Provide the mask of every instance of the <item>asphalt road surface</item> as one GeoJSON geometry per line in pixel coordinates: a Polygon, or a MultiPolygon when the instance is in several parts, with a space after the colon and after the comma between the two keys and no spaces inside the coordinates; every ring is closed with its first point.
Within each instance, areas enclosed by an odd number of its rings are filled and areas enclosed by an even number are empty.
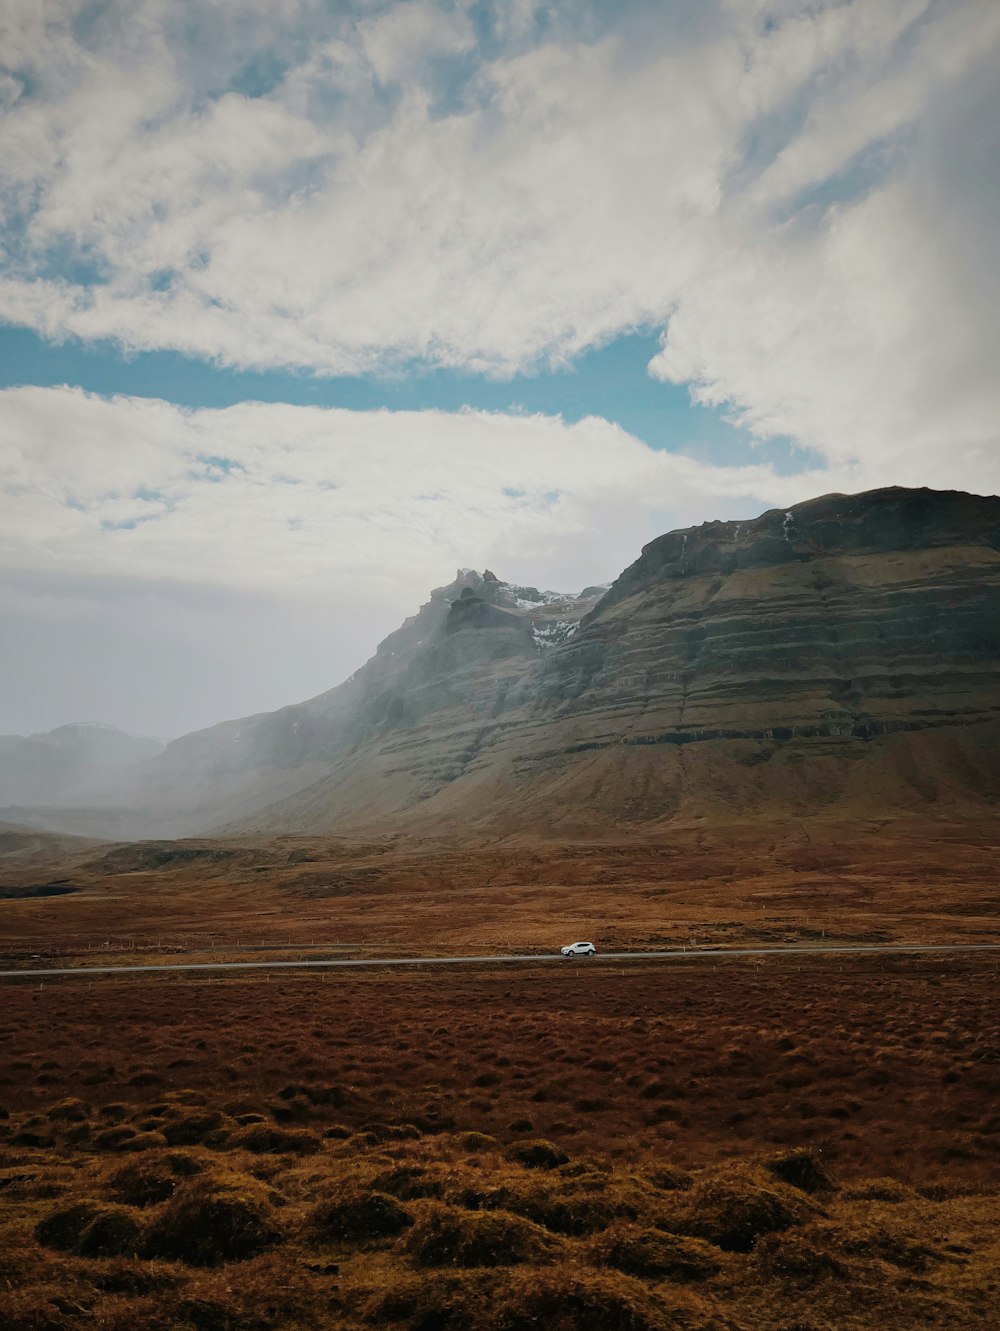
{"type": "Polygon", "coordinates": [[[972,944],[922,944],[787,946],[730,948],[694,948],[656,951],[601,952],[592,957],[565,958],[560,954],[526,954],[483,956],[415,957],[360,959],[273,960],[257,961],[160,963],[3,970],[0,975],[3,979],[42,978],[56,976],[104,975],[161,972],[212,972],[236,970],[329,969],[484,964],[489,965],[559,962],[569,965],[590,965],[600,961],[645,960],[684,961],[723,957],[765,957],[775,955],[815,956],[832,955],[876,955],[1000,951],[1000,943],[976,943],[972,944]]]}

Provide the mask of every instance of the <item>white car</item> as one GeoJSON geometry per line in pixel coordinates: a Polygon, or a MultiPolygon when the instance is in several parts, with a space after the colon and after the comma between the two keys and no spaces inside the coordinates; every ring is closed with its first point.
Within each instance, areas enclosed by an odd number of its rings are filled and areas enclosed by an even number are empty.
{"type": "Polygon", "coordinates": [[[586,956],[595,955],[596,949],[592,942],[575,942],[575,943],[561,947],[561,953],[563,957],[586,956]]]}

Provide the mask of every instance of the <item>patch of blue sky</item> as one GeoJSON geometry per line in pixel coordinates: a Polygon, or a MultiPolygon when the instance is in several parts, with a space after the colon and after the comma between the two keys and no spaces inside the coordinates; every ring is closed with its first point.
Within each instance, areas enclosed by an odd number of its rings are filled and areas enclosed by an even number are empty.
{"type": "Polygon", "coordinates": [[[278,202],[282,203],[294,197],[301,200],[319,191],[329,183],[330,162],[329,155],[325,153],[317,156],[300,159],[286,165],[266,182],[268,189],[278,202]]]}
{"type": "Polygon", "coordinates": [[[465,113],[470,110],[475,101],[479,74],[482,62],[482,51],[475,51],[466,53],[434,55],[428,60],[429,84],[434,90],[434,96],[428,108],[429,118],[438,120],[465,113]]]}
{"type": "Polygon", "coordinates": [[[904,140],[910,137],[908,132],[875,142],[853,159],[840,171],[804,189],[787,200],[784,206],[774,214],[775,220],[781,222],[797,216],[805,219],[824,214],[832,208],[867,196],[886,180],[898,163],[904,140]]]}
{"type": "Polygon", "coordinates": [[[165,268],[150,273],[147,280],[150,287],[153,291],[161,292],[170,291],[181,275],[177,270],[170,268],[165,268]]]}
{"type": "Polygon", "coordinates": [[[141,514],[127,519],[119,520],[103,519],[100,524],[101,530],[105,532],[128,531],[133,530],[141,524],[152,521],[160,517],[161,512],[149,514],[141,514]]]}
{"type": "Polygon", "coordinates": [[[815,94],[812,84],[798,90],[795,96],[782,104],[774,111],[751,122],[743,135],[738,152],[723,179],[723,192],[728,197],[739,196],[776,161],[782,150],[801,133],[806,123],[815,94]]]}
{"type": "Polygon", "coordinates": [[[235,459],[214,455],[198,454],[196,460],[204,470],[198,473],[199,478],[215,482],[220,482],[232,472],[243,472],[247,469],[242,463],[235,459]]]}
{"type": "Polygon", "coordinates": [[[230,80],[228,90],[250,98],[264,97],[275,90],[286,76],[291,64],[289,58],[281,58],[272,51],[259,51],[254,54],[249,61],[236,71],[230,80]]]}
{"type": "Polygon", "coordinates": [[[31,269],[33,278],[63,282],[76,286],[89,287],[105,285],[111,280],[111,269],[104,257],[77,246],[67,239],[49,246],[42,255],[34,258],[31,269]]]}
{"type": "Polygon", "coordinates": [[[321,39],[327,23],[313,32],[306,25],[279,31],[273,24],[262,23],[248,8],[242,15],[237,7],[217,4],[184,4],[165,10],[164,31],[172,48],[182,54],[183,77],[193,91],[196,102],[206,102],[230,92],[253,98],[268,96],[275,90],[289,71],[307,56],[311,38],[321,39]]]}
{"type": "Polygon", "coordinates": [[[98,46],[102,42],[104,27],[108,17],[109,6],[106,0],[92,0],[92,3],[83,4],[71,19],[71,32],[76,43],[85,48],[98,46]]]}
{"type": "Polygon", "coordinates": [[[0,111],[5,113],[18,102],[31,97],[40,86],[40,81],[31,71],[17,65],[0,60],[0,71],[11,79],[13,83],[6,83],[0,94],[0,111]]]}
{"type": "MultiPolygon", "coordinates": [[[[651,378],[646,367],[661,345],[656,333],[630,333],[582,355],[573,366],[498,380],[450,370],[429,370],[413,364],[390,376],[326,377],[284,370],[250,371],[224,368],[171,351],[124,354],[111,343],[48,342],[27,329],[0,326],[0,388],[29,384],[45,386],[73,385],[98,394],[161,398],[187,408],[221,408],[245,401],[284,403],[361,411],[479,410],[498,413],[558,415],[571,424],[590,416],[611,420],[653,448],[682,453],[714,466],[769,462],[779,474],[794,474],[820,465],[819,458],[786,439],[757,440],[727,419],[725,410],[693,404],[687,387],[651,378]]],[[[235,464],[226,458],[199,458],[209,474],[221,478],[235,464]]]]}

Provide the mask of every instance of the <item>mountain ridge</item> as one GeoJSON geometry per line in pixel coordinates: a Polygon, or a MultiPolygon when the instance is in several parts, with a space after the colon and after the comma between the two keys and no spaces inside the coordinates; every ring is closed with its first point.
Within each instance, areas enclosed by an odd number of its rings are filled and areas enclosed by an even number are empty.
{"type": "Polygon", "coordinates": [[[135,767],[157,756],[164,748],[163,741],[151,738],[133,736],[105,722],[76,722],[62,725],[50,731],[28,735],[0,735],[0,805],[74,799],[93,788],[95,781],[113,782],[118,771],[135,767]]]}
{"type": "Polygon", "coordinates": [[[614,582],[573,596],[504,583],[491,572],[463,569],[379,645],[372,657],[343,683],[311,700],[180,737],[145,768],[137,819],[148,835],[421,831],[587,835],[704,820],[813,815],[876,808],[896,816],[936,807],[974,808],[1000,799],[996,738],[1000,706],[1000,498],[891,487],[858,495],[826,495],[749,520],[707,523],[658,536],[614,582]]]}

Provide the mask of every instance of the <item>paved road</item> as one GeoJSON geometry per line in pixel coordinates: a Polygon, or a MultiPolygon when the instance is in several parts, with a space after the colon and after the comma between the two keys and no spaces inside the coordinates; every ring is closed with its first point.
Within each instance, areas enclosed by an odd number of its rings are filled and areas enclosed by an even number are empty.
{"type": "Polygon", "coordinates": [[[879,955],[925,953],[955,953],[1000,951],[1000,943],[972,944],[920,944],[788,946],[730,948],[694,948],[656,951],[602,952],[595,957],[567,959],[558,954],[516,954],[512,955],[354,959],[280,960],[221,962],[196,962],[65,967],[0,971],[0,979],[33,978],[163,972],[209,972],[235,970],[322,969],[562,962],[579,966],[610,960],[653,960],[684,961],[725,957],[765,957],[775,955],[815,956],[819,955],[864,954],[879,955]]]}

